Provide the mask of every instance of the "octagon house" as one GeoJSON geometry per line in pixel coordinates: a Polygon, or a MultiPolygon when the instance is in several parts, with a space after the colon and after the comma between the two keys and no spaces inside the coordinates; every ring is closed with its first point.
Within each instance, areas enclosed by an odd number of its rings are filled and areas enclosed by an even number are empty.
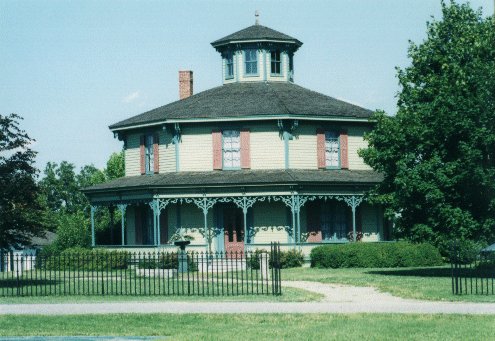
{"type": "Polygon", "coordinates": [[[123,142],[125,157],[125,177],[84,189],[91,203],[92,245],[133,248],[174,248],[171,238],[176,233],[193,238],[189,249],[197,251],[240,251],[267,248],[272,241],[280,242],[282,248],[299,248],[307,255],[312,247],[324,243],[340,243],[356,240],[367,242],[385,241],[389,238],[390,226],[384,218],[382,208],[368,204],[363,199],[363,194],[383,178],[358,157],[358,150],[367,146],[362,136],[372,128],[371,111],[304,88],[294,83],[294,57],[303,42],[262,25],[256,24],[210,43],[222,59],[222,85],[193,95],[193,71],[179,71],[179,100],[113,124],[108,128],[123,142]],[[102,245],[95,234],[95,213],[104,207],[121,212],[122,220],[112,232],[111,245],[102,245]]]}

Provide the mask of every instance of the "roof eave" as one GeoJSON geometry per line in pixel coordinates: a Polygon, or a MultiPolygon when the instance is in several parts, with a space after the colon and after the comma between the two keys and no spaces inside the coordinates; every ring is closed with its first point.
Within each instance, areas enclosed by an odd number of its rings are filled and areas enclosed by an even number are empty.
{"type": "Polygon", "coordinates": [[[230,39],[228,40],[216,41],[211,43],[211,45],[215,48],[217,48],[232,44],[236,44],[257,43],[264,43],[262,42],[271,43],[282,43],[287,44],[287,43],[296,45],[298,49],[299,48],[304,44],[302,42],[296,39],[230,39]]]}
{"type": "Polygon", "coordinates": [[[373,123],[374,119],[363,117],[348,117],[336,116],[332,117],[312,116],[284,114],[285,115],[272,115],[237,117],[207,118],[197,118],[183,119],[177,118],[139,124],[134,124],[122,126],[109,125],[109,129],[113,132],[145,128],[167,124],[184,123],[194,123],[217,122],[247,121],[260,121],[284,119],[295,119],[303,121],[331,121],[348,122],[373,123]]]}

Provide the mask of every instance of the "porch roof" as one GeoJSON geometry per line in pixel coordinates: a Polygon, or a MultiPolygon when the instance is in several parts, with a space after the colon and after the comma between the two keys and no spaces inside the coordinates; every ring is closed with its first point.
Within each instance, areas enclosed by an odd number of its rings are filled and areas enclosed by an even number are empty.
{"type": "Polygon", "coordinates": [[[110,192],[121,190],[146,189],[208,187],[225,187],[249,185],[269,186],[274,185],[300,185],[304,184],[329,185],[372,185],[383,181],[383,176],[379,173],[367,170],[234,170],[229,171],[187,172],[176,172],[148,175],[124,177],[83,189],[86,194],[110,192]]]}

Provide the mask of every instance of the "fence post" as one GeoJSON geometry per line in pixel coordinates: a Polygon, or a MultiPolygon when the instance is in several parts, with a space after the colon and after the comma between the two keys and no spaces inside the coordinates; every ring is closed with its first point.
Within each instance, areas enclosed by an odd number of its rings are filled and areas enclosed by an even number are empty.
{"type": "Polygon", "coordinates": [[[259,256],[260,262],[260,271],[262,279],[263,280],[267,280],[270,278],[269,273],[269,254],[265,251],[264,251],[260,253],[260,258],[259,256]]]}

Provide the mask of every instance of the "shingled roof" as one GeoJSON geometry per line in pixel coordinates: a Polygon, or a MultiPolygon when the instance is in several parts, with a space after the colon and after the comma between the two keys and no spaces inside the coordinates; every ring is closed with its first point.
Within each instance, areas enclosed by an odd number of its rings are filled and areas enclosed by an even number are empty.
{"type": "Polygon", "coordinates": [[[310,90],[288,82],[246,82],[228,84],[213,88],[199,93],[182,100],[177,101],[108,126],[113,130],[123,129],[143,124],[162,123],[168,120],[220,119],[231,118],[243,118],[247,117],[255,119],[265,116],[304,117],[366,119],[371,116],[372,111],[310,90]]]}
{"type": "Polygon", "coordinates": [[[212,186],[216,188],[220,186],[230,187],[234,185],[242,186],[245,185],[284,185],[315,184],[324,185],[347,184],[370,185],[378,183],[383,180],[383,176],[379,173],[369,170],[240,170],[236,171],[183,172],[177,173],[164,173],[145,176],[134,176],[124,177],[90,187],[82,190],[88,194],[102,191],[140,189],[172,188],[183,187],[207,187],[212,186]]]}
{"type": "Polygon", "coordinates": [[[253,41],[253,40],[260,41],[266,40],[293,43],[300,47],[303,43],[297,39],[285,34],[262,25],[253,25],[217,40],[211,43],[212,47],[216,47],[236,42],[253,41]]]}

